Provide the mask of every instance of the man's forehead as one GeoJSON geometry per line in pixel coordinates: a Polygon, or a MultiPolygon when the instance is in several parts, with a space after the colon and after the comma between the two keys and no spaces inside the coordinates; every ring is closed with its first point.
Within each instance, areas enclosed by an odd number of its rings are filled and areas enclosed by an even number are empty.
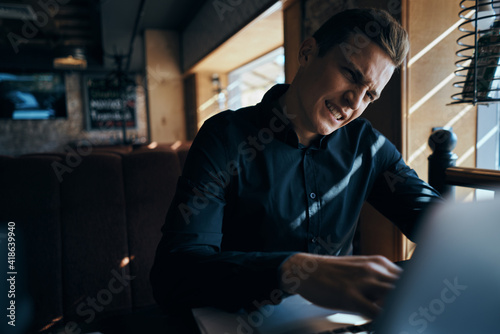
{"type": "Polygon", "coordinates": [[[363,81],[377,91],[378,95],[391,77],[396,67],[389,56],[380,46],[364,35],[360,34],[356,34],[351,36],[348,40],[339,44],[334,48],[336,52],[334,59],[337,61],[343,62],[358,74],[363,81]]]}

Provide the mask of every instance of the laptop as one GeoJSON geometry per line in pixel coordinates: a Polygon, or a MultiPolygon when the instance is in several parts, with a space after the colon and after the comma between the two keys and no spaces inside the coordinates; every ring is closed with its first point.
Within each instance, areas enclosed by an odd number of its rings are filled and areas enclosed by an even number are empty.
{"type": "Polygon", "coordinates": [[[374,323],[375,332],[387,334],[478,333],[484,334],[493,333],[500,333],[499,321],[500,317],[500,200],[489,200],[472,203],[447,203],[431,214],[417,236],[418,245],[409,265],[398,282],[395,290],[390,295],[384,312],[374,323]]]}
{"type": "Polygon", "coordinates": [[[439,207],[429,215],[417,236],[418,247],[397,284],[395,289],[388,297],[383,313],[372,322],[361,315],[322,308],[312,304],[299,296],[288,297],[281,304],[273,306],[268,305],[251,313],[229,313],[211,308],[194,309],[193,313],[202,334],[317,334],[366,333],[389,334],[479,333],[483,334],[500,332],[498,321],[500,317],[500,200],[472,203],[447,203],[439,207]]]}

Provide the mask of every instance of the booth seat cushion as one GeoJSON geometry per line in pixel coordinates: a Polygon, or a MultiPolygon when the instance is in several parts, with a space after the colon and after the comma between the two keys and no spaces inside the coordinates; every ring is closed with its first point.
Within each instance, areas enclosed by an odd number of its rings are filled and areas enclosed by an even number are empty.
{"type": "Polygon", "coordinates": [[[104,319],[122,314],[128,317],[135,312],[156,307],[149,283],[149,272],[153,262],[155,250],[161,236],[161,229],[181,171],[178,152],[172,149],[140,150],[129,152],[91,152],[84,156],[76,156],[72,154],[39,154],[16,157],[0,156],[0,222],[15,221],[17,229],[22,231],[26,241],[23,246],[26,259],[27,288],[33,307],[31,321],[33,330],[50,332],[56,328],[69,327],[73,330],[93,327],[104,319]]]}
{"type": "Polygon", "coordinates": [[[132,288],[132,297],[134,309],[155,304],[149,281],[149,272],[153,264],[156,249],[161,237],[161,228],[164,223],[167,210],[175,192],[178,177],[181,172],[179,161],[174,151],[154,151],[134,152],[123,157],[123,171],[125,194],[127,225],[129,239],[130,266],[131,274],[136,278],[131,282],[132,288]]]}
{"type": "MultiPolygon", "coordinates": [[[[60,184],[51,164],[62,160],[57,156],[29,156],[17,158],[7,157],[0,157],[0,222],[14,222],[16,235],[22,233],[24,237],[23,243],[16,239],[16,254],[20,253],[22,247],[24,247],[23,255],[24,268],[17,268],[18,273],[29,278],[26,287],[17,286],[17,291],[28,290],[33,310],[31,320],[37,328],[41,328],[54,319],[60,318],[63,313],[63,298],[62,269],[61,206],[61,197],[60,184]]],[[[16,262],[20,261],[19,256],[16,262]]]]}

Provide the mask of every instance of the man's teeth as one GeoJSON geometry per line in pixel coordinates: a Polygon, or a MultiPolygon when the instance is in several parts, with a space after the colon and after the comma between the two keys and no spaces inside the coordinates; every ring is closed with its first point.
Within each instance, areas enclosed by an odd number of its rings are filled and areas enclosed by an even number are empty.
{"type": "Polygon", "coordinates": [[[342,114],[335,110],[335,109],[327,100],[326,105],[327,107],[337,120],[343,119],[342,118],[342,114]]]}

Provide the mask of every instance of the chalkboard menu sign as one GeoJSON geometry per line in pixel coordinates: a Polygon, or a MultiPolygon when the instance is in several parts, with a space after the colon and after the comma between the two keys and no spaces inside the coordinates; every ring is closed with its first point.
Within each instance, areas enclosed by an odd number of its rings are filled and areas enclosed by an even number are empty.
{"type": "Polygon", "coordinates": [[[136,101],[136,91],[133,85],[128,86],[124,88],[123,92],[120,92],[117,87],[109,84],[104,76],[85,76],[85,98],[87,106],[87,110],[88,130],[117,130],[122,128],[122,124],[123,116],[125,116],[126,125],[128,129],[136,128],[137,124],[136,101]]]}

